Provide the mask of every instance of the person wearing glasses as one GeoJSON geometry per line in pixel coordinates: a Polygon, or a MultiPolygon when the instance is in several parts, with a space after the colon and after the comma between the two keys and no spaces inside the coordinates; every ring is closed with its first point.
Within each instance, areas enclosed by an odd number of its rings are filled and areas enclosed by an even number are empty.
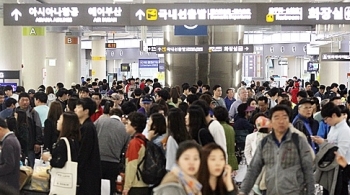
{"type": "Polygon", "coordinates": [[[317,145],[311,140],[311,136],[313,136],[317,135],[319,125],[317,121],[312,118],[313,114],[313,109],[312,105],[316,102],[309,98],[305,98],[301,100],[300,101],[298,105],[298,113],[296,117],[294,119],[292,123],[294,127],[304,133],[307,138],[309,144],[310,144],[316,154],[317,149],[317,145]]]}

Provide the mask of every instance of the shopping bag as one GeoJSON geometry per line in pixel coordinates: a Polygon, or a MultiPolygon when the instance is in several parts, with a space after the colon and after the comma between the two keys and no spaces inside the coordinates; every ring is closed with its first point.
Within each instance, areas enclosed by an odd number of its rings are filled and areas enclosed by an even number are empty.
{"type": "Polygon", "coordinates": [[[33,173],[33,169],[31,167],[27,166],[21,166],[20,169],[20,179],[19,177],[20,191],[28,182],[29,184],[29,182],[31,178],[33,173]]]}
{"type": "Polygon", "coordinates": [[[101,195],[110,195],[110,180],[102,179],[101,182],[101,195]]]}
{"type": "Polygon", "coordinates": [[[49,172],[50,168],[50,164],[43,161],[39,159],[35,159],[35,163],[31,181],[30,190],[32,190],[44,192],[48,192],[49,190],[49,181],[50,177],[49,172]]]}
{"type": "Polygon", "coordinates": [[[62,168],[52,168],[50,174],[51,174],[50,191],[50,195],[72,195],[76,194],[77,177],[77,173],[78,163],[76,162],[72,162],[71,157],[71,153],[70,146],[69,142],[67,138],[64,137],[60,139],[62,139],[65,141],[67,148],[67,162],[66,162],[64,167],[62,168]]]}
{"type": "Polygon", "coordinates": [[[239,183],[243,182],[244,179],[247,172],[247,165],[245,164],[239,164],[238,166],[237,175],[235,177],[235,181],[239,183]]]}

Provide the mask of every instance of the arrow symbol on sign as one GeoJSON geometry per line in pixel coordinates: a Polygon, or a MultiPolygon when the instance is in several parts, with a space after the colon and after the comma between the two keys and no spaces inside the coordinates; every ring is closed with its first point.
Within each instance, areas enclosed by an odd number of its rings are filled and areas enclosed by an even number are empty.
{"type": "Polygon", "coordinates": [[[22,17],[22,14],[17,8],[11,12],[11,16],[14,17],[15,21],[18,21],[19,17],[22,17]]]}
{"type": "Polygon", "coordinates": [[[248,51],[249,49],[249,47],[245,47],[245,50],[248,51]]]}
{"type": "Polygon", "coordinates": [[[139,20],[141,20],[143,19],[141,18],[145,16],[145,12],[143,10],[139,9],[135,14],[136,18],[137,16],[139,20]]]}

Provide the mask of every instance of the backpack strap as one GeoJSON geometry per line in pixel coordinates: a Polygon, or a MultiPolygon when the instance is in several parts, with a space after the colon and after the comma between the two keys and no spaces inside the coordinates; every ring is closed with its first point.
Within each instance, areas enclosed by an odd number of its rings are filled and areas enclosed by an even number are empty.
{"type": "Polygon", "coordinates": [[[141,171],[141,165],[145,160],[147,145],[148,139],[141,136],[135,136],[135,138],[142,140],[144,143],[145,150],[145,154],[141,161],[138,163],[137,167],[137,171],[136,175],[139,182],[141,179],[140,173],[141,171]]]}
{"type": "Polygon", "coordinates": [[[292,133],[292,137],[291,138],[297,149],[299,158],[301,160],[300,154],[299,141],[299,135],[296,133],[292,133]]]}
{"type": "Polygon", "coordinates": [[[200,136],[201,131],[205,130],[203,129],[205,128],[201,128],[198,132],[198,141],[201,146],[203,146],[202,143],[200,136]]]}

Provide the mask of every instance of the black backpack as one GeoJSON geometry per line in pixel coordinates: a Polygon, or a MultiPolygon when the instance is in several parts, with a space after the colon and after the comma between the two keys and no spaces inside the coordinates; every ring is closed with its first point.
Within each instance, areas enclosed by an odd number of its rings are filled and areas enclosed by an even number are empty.
{"type": "Polygon", "coordinates": [[[145,142],[145,154],[143,158],[137,167],[137,178],[139,181],[142,177],[142,181],[147,184],[152,185],[150,184],[156,185],[160,184],[161,181],[166,173],[166,159],[164,154],[161,148],[152,142],[142,137],[137,137],[145,142]],[[141,166],[143,162],[143,169],[141,169],[141,166]]]}

